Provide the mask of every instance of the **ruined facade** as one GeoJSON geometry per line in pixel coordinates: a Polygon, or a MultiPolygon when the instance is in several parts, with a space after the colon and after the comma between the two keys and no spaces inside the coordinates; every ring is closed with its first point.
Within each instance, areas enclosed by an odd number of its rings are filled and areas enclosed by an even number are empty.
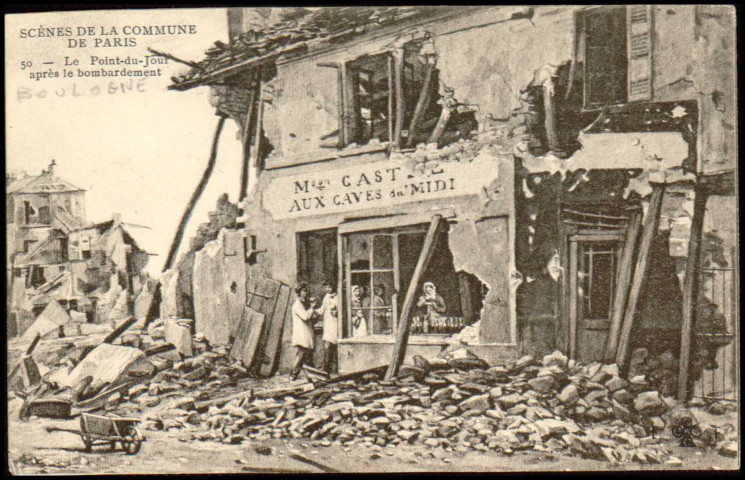
{"type": "MultiPolygon", "coordinates": [[[[737,266],[734,223],[723,216],[734,210],[735,135],[734,14],[727,6],[543,7],[397,7],[333,8],[302,12],[270,25],[245,31],[240,11],[231,10],[231,44],[217,44],[189,74],[174,79],[173,90],[211,85],[218,115],[234,118],[242,127],[246,164],[240,184],[252,186],[242,203],[246,277],[265,276],[292,285],[305,280],[316,294],[324,280],[334,280],[340,293],[339,370],[352,371],[389,362],[406,296],[419,297],[423,282],[433,282],[447,309],[435,323],[414,310],[406,356],[437,356],[466,325],[476,328],[468,350],[491,363],[502,363],[526,353],[540,356],[557,348],[582,361],[626,359],[632,349],[658,347],[686,360],[702,341],[698,277],[702,250],[704,268],[737,266]],[[409,286],[419,263],[427,264],[416,285],[409,286]],[[368,330],[359,335],[360,317],[368,330]],[[662,333],[669,343],[656,343],[662,333]],[[352,294],[361,285],[362,298],[352,294]]],[[[734,335],[736,307],[723,329],[734,335]]]]}
{"type": "Polygon", "coordinates": [[[84,191],[54,175],[54,162],[40,175],[13,180],[8,187],[6,199],[8,207],[7,230],[8,234],[9,336],[20,335],[44,310],[50,302],[57,302],[67,311],[79,312],[86,321],[102,323],[120,320],[133,313],[136,295],[142,301],[154,286],[142,272],[149,258],[123,226],[121,219],[117,214],[111,221],[94,224],[88,223],[85,213],[84,191]]]}

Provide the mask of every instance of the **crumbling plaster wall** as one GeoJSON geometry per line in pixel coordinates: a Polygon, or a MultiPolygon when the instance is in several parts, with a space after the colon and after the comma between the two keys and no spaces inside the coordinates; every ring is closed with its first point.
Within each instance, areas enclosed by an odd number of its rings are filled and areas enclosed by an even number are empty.
{"type": "Polygon", "coordinates": [[[737,158],[735,129],[736,119],[736,63],[735,11],[733,6],[723,5],[663,5],[655,8],[656,35],[654,55],[654,98],[659,101],[693,99],[699,100],[699,171],[707,174],[734,170],[737,158]]]}
{"type": "Polygon", "coordinates": [[[245,259],[242,251],[230,256],[225,248],[226,237],[242,235],[238,232],[222,229],[215,240],[209,242],[195,255],[193,278],[195,328],[197,332],[202,332],[210,342],[218,344],[228,344],[232,333],[242,318],[246,299],[246,286],[245,259]]]}
{"type": "Polygon", "coordinates": [[[434,37],[434,45],[439,56],[438,66],[442,83],[455,90],[455,95],[459,102],[480,107],[479,114],[505,119],[522,106],[519,94],[533,81],[535,72],[549,65],[556,67],[571,60],[573,47],[574,13],[578,7],[536,7],[532,18],[510,19],[511,14],[524,12],[525,6],[520,9],[513,7],[509,16],[497,9],[489,9],[478,14],[478,24],[471,18],[469,23],[477,25],[499,22],[483,28],[468,29],[464,24],[462,32],[444,33],[434,37]]]}

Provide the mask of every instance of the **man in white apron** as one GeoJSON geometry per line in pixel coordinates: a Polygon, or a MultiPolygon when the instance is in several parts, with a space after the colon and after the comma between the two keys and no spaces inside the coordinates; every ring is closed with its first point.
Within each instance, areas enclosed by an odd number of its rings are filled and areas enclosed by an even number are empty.
{"type": "Polygon", "coordinates": [[[296,350],[296,356],[290,379],[293,380],[297,379],[301,369],[308,356],[312,354],[314,346],[314,336],[313,332],[312,321],[315,311],[315,301],[309,301],[309,288],[307,284],[303,283],[295,288],[297,296],[292,308],[292,343],[296,350]]]}
{"type": "Polygon", "coordinates": [[[324,295],[320,308],[316,309],[316,314],[323,318],[323,337],[324,347],[323,370],[330,373],[329,367],[336,354],[336,349],[338,334],[338,317],[337,296],[334,285],[331,282],[327,281],[323,283],[324,295]]]}

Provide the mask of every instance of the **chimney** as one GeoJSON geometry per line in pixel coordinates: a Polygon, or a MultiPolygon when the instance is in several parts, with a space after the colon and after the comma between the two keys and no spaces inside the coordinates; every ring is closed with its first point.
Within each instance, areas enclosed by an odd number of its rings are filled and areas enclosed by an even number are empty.
{"type": "Polygon", "coordinates": [[[122,222],[121,214],[119,213],[112,213],[112,219],[114,224],[113,227],[115,227],[119,226],[122,222]]]}
{"type": "Polygon", "coordinates": [[[51,162],[48,167],[47,172],[49,175],[53,175],[54,173],[54,167],[56,166],[56,162],[53,158],[51,161],[51,162]]]}

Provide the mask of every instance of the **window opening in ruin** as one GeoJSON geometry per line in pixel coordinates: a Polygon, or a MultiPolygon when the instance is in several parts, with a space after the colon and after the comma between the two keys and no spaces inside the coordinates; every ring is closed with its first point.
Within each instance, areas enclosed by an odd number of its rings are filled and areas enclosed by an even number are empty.
{"type": "Polygon", "coordinates": [[[652,11],[650,6],[604,7],[583,12],[578,18],[577,26],[583,33],[579,36],[582,46],[584,79],[584,104],[586,109],[638,100],[647,100],[651,99],[652,77],[651,65],[652,49],[651,35],[652,11]]]}
{"type": "Polygon", "coordinates": [[[24,246],[23,251],[24,253],[28,253],[33,250],[38,242],[37,240],[25,240],[23,243],[24,246]]]}
{"type": "MultiPolygon", "coordinates": [[[[372,140],[383,142],[394,141],[397,109],[403,109],[401,132],[402,146],[414,146],[419,143],[427,142],[441,119],[442,103],[439,93],[439,72],[435,65],[435,54],[424,48],[421,42],[410,42],[403,48],[401,92],[396,91],[396,60],[392,53],[365,56],[346,64],[348,106],[341,115],[348,117],[343,119],[345,144],[355,143],[364,144],[372,140]],[[399,92],[404,103],[398,105],[399,92]]],[[[473,111],[460,108],[445,119],[440,133],[444,144],[464,137],[477,127],[473,111]]]]}
{"type": "Polygon", "coordinates": [[[24,208],[25,224],[35,224],[38,220],[38,212],[36,208],[28,201],[24,201],[24,208]]]}
{"type": "Polygon", "coordinates": [[[351,79],[352,88],[351,95],[352,101],[351,118],[349,124],[352,130],[348,136],[348,143],[366,143],[373,139],[377,139],[382,142],[390,140],[393,127],[393,96],[390,67],[391,57],[388,53],[357,59],[347,65],[347,72],[351,79]]]}
{"type": "MultiPolygon", "coordinates": [[[[361,337],[371,335],[393,335],[397,330],[403,302],[424,244],[427,226],[421,225],[391,229],[347,234],[343,236],[345,293],[345,337],[361,337]]],[[[410,323],[411,333],[418,335],[450,335],[477,321],[483,301],[482,285],[477,278],[464,272],[455,272],[452,254],[449,249],[447,232],[443,231],[436,241],[432,257],[415,294],[415,305],[410,323]]]]}
{"type": "Polygon", "coordinates": [[[32,287],[35,288],[42,285],[46,283],[43,267],[37,266],[39,265],[35,265],[30,267],[30,274],[28,277],[28,287],[32,287]]]}

